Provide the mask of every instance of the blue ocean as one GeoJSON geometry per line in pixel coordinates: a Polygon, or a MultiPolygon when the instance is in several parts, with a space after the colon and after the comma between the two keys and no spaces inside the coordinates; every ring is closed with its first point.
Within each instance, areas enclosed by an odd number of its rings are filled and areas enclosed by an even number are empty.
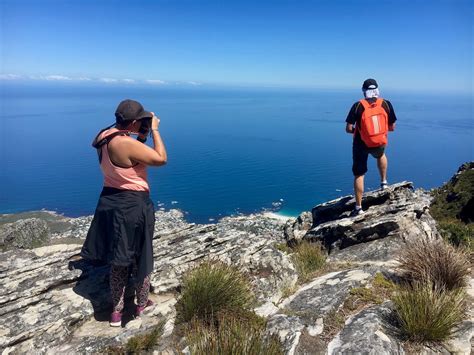
{"type": "MultiPolygon", "coordinates": [[[[359,90],[308,90],[264,88],[173,87],[169,86],[151,87],[100,85],[35,84],[1,83],[0,152],[2,161],[0,195],[0,213],[46,209],[72,216],[93,214],[102,185],[102,177],[91,141],[100,129],[113,123],[115,108],[122,99],[131,98],[140,101],[146,109],[157,113],[161,119],[160,130],[168,151],[168,164],[161,168],[150,168],[149,173],[152,198],[157,209],[179,208],[185,212],[189,222],[209,222],[228,215],[273,210],[285,215],[296,215],[323,201],[352,193],[351,152],[352,137],[345,132],[345,119],[351,105],[362,96],[359,90]]],[[[473,96],[465,95],[385,91],[381,94],[391,101],[398,117],[397,130],[390,135],[387,150],[389,183],[409,179],[418,187],[429,189],[440,185],[449,179],[461,163],[474,159],[473,96]]],[[[366,179],[366,189],[378,188],[379,180],[375,162],[371,158],[366,179]]]]}

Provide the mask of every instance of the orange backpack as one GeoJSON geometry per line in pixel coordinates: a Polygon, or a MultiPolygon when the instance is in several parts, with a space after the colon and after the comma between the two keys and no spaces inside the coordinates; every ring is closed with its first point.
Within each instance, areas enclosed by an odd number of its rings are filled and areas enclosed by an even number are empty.
{"type": "Polygon", "coordinates": [[[364,99],[359,101],[364,106],[364,111],[361,118],[359,130],[362,141],[370,148],[378,147],[387,144],[388,122],[388,116],[384,108],[382,107],[383,99],[378,98],[375,102],[371,104],[364,99]]]}

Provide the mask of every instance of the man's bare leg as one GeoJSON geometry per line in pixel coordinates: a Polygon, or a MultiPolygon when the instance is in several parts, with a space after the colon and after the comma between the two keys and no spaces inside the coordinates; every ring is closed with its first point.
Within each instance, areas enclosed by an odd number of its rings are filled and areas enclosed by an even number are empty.
{"type": "Polygon", "coordinates": [[[359,175],[361,176],[356,176],[354,179],[354,187],[356,203],[356,209],[361,208],[363,192],[364,192],[364,175],[359,175]]]}
{"type": "Polygon", "coordinates": [[[388,163],[387,158],[385,154],[384,154],[379,158],[377,160],[377,164],[381,180],[381,183],[387,183],[387,178],[386,180],[387,174],[387,167],[388,163]]]}

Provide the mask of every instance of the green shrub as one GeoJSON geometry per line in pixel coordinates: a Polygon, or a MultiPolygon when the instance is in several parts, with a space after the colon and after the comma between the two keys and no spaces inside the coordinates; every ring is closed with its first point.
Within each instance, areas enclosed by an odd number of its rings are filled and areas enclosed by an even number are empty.
{"type": "Polygon", "coordinates": [[[426,282],[422,283],[415,283],[405,289],[401,289],[393,298],[396,321],[402,336],[411,341],[418,343],[445,340],[451,336],[456,326],[463,320],[465,313],[465,306],[463,290],[459,289],[452,291],[446,291],[438,287],[433,287],[431,282],[426,282]]]}
{"type": "Polygon", "coordinates": [[[312,274],[313,274],[324,266],[326,259],[326,255],[323,251],[320,243],[312,243],[305,241],[303,241],[294,248],[294,252],[292,255],[293,264],[294,263],[301,281],[305,282],[306,281],[311,278],[312,274]]]}
{"type": "Polygon", "coordinates": [[[186,338],[192,355],[218,355],[222,354],[255,355],[278,355],[283,353],[279,340],[274,336],[265,336],[265,320],[251,312],[230,313],[226,312],[221,312],[216,317],[216,324],[210,324],[201,320],[195,319],[191,321],[186,332],[186,338]]]}
{"type": "Polygon", "coordinates": [[[439,239],[431,241],[419,240],[410,242],[402,251],[398,259],[400,263],[399,267],[405,274],[408,280],[416,281],[431,280],[435,286],[441,289],[445,288],[449,290],[465,286],[470,272],[470,264],[466,252],[457,249],[443,240],[439,239]]]}
{"type": "Polygon", "coordinates": [[[447,183],[441,187],[433,191],[433,201],[431,205],[430,212],[433,217],[439,221],[446,219],[453,219],[461,217],[463,209],[465,209],[469,202],[474,196],[474,161],[465,165],[465,170],[457,174],[447,183]]]}
{"type": "Polygon", "coordinates": [[[187,272],[183,279],[182,294],[177,304],[177,316],[178,322],[187,322],[194,318],[205,320],[211,322],[214,315],[224,310],[230,311],[245,310],[250,308],[254,299],[250,283],[247,279],[236,267],[228,265],[220,261],[212,260],[208,260],[203,262],[196,267],[187,272]]]}
{"type": "Polygon", "coordinates": [[[453,219],[451,220],[444,220],[439,222],[439,226],[440,232],[444,239],[453,245],[460,247],[465,247],[473,252],[474,246],[474,224],[465,224],[457,220],[453,219]]]}

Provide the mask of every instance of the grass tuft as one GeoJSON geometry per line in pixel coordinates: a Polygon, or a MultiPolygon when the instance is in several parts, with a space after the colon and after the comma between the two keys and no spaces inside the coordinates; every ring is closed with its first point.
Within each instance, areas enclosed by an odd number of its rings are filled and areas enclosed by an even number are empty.
{"type": "Polygon", "coordinates": [[[292,259],[298,273],[299,277],[302,282],[306,282],[314,275],[316,271],[320,270],[325,264],[326,260],[326,255],[323,250],[320,243],[312,243],[305,241],[303,241],[294,248],[294,252],[292,255],[292,259]]]}
{"type": "Polygon", "coordinates": [[[189,324],[186,334],[186,338],[190,347],[190,351],[193,355],[224,354],[245,354],[258,355],[262,354],[275,355],[283,354],[281,344],[276,336],[265,336],[265,331],[266,323],[264,319],[251,312],[243,312],[235,313],[221,312],[216,317],[216,324],[211,324],[194,318],[189,324]]]}
{"type": "Polygon", "coordinates": [[[143,334],[139,334],[130,338],[124,346],[109,346],[101,351],[100,353],[104,354],[113,355],[122,355],[139,354],[145,352],[149,352],[157,345],[159,340],[163,333],[165,323],[166,322],[162,321],[154,327],[153,327],[151,331],[143,334]]]}
{"type": "Polygon", "coordinates": [[[451,336],[455,328],[464,319],[465,311],[464,292],[460,289],[452,291],[447,291],[438,287],[433,287],[431,283],[418,283],[418,282],[409,287],[400,290],[393,298],[396,321],[402,336],[415,343],[432,342],[437,342],[446,340],[451,336]]]}
{"type": "Polygon", "coordinates": [[[225,310],[228,311],[245,310],[250,308],[254,299],[250,283],[247,279],[236,267],[228,265],[220,261],[212,260],[207,260],[187,272],[183,279],[182,294],[177,304],[177,318],[178,322],[187,322],[194,318],[211,322],[215,314],[225,310]]]}
{"type": "Polygon", "coordinates": [[[466,252],[457,249],[440,238],[439,240],[429,241],[419,240],[411,242],[403,249],[398,259],[400,263],[399,267],[410,281],[422,281],[431,280],[434,286],[440,289],[444,288],[451,290],[465,286],[470,272],[470,264],[466,252]]]}

